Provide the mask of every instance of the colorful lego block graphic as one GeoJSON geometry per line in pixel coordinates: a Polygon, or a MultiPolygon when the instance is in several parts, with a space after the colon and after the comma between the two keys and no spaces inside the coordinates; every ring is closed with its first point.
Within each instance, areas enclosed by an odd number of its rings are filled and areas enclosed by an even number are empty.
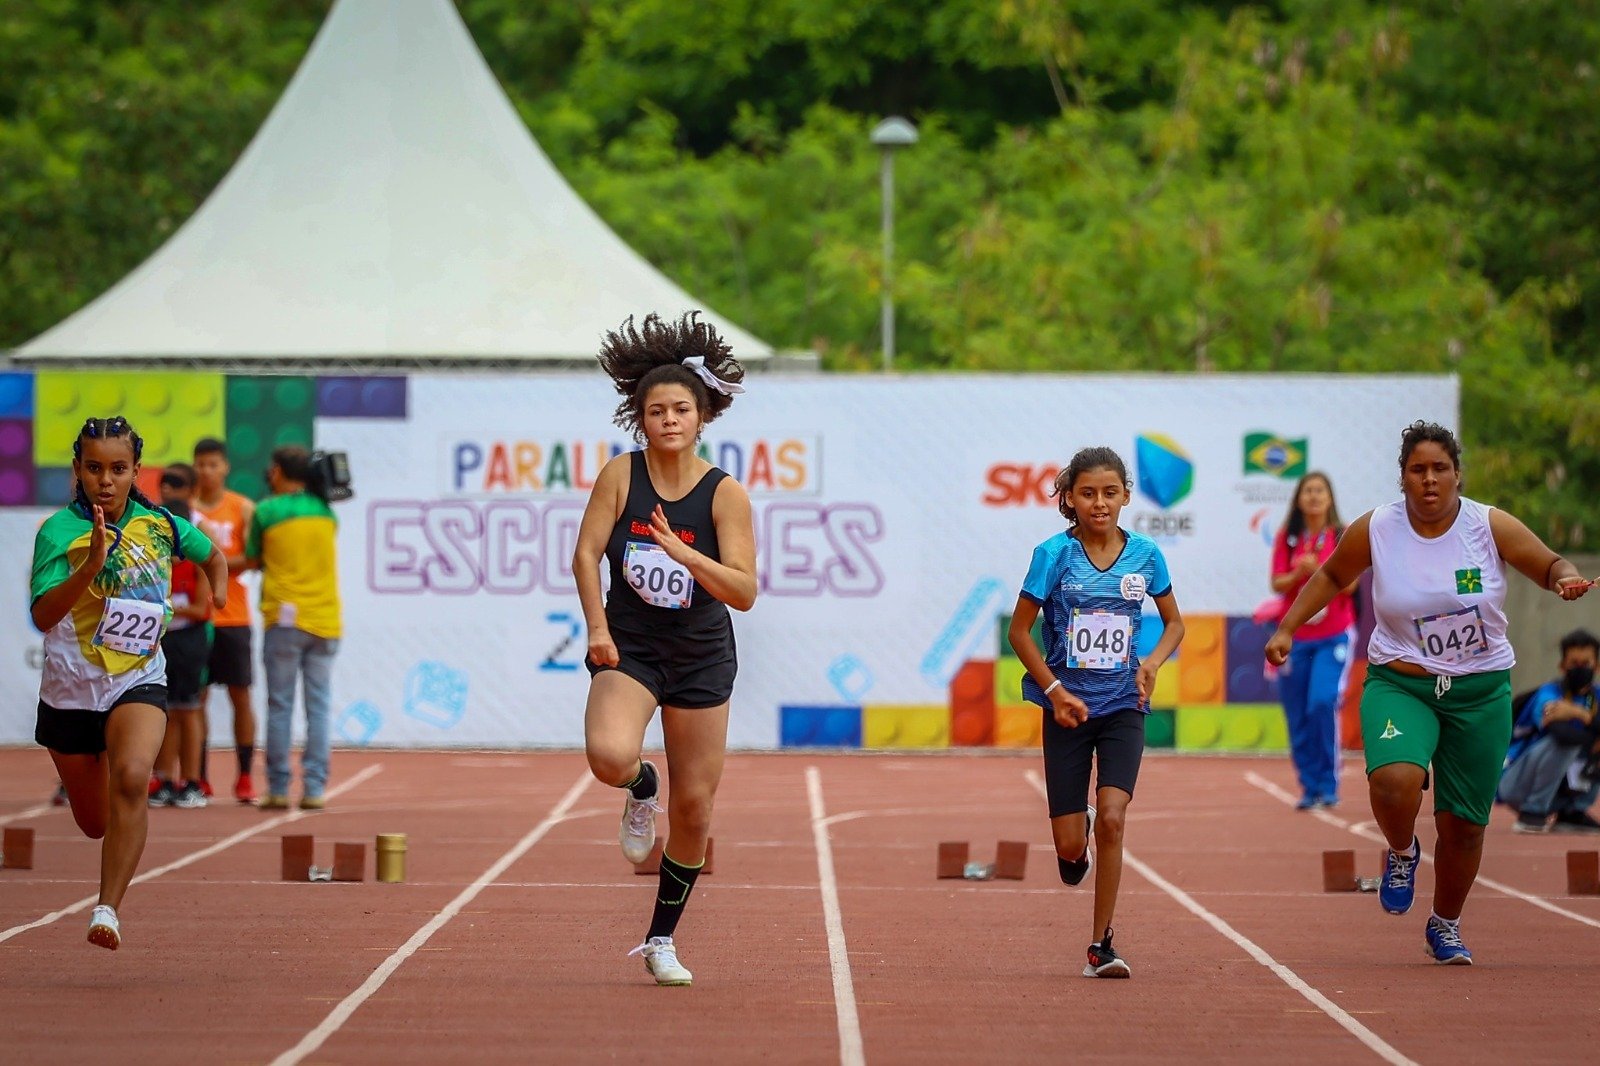
{"type": "Polygon", "coordinates": [[[72,460],[72,447],[86,418],[124,416],[144,440],[143,464],[156,466],[192,458],[193,443],[203,437],[221,437],[224,429],[224,376],[215,373],[65,372],[46,371],[36,375],[34,403],[34,461],[38,467],[68,467],[72,460]]]}
{"type": "Polygon", "coordinates": [[[405,376],[350,377],[323,377],[316,380],[316,416],[329,418],[406,419],[408,410],[408,390],[405,376]]]}
{"type": "Polygon", "coordinates": [[[994,746],[1010,748],[1036,748],[1042,746],[1043,710],[1032,704],[1019,703],[999,705],[995,709],[994,746]]]}
{"type": "Polygon", "coordinates": [[[838,705],[785,705],[780,708],[780,744],[785,747],[830,747],[859,748],[862,743],[862,710],[860,706],[838,705]]]}
{"type": "Polygon", "coordinates": [[[1219,705],[1181,706],[1175,715],[1175,746],[1180,750],[1285,751],[1288,746],[1287,727],[1281,706],[1274,704],[1231,704],[1219,705]]]}
{"type": "Polygon", "coordinates": [[[992,743],[994,727],[995,691],[995,662],[970,659],[962,665],[951,682],[949,688],[951,723],[951,744],[959,746],[987,746],[992,743]]]}
{"type": "Polygon", "coordinates": [[[0,418],[0,506],[25,506],[34,502],[35,482],[35,470],[33,460],[33,428],[29,418],[0,418]]]}
{"type": "Polygon", "coordinates": [[[230,461],[229,488],[253,497],[260,497],[265,491],[264,474],[274,448],[291,445],[312,447],[316,400],[315,383],[308,377],[240,377],[228,377],[226,384],[226,440],[230,461]]]}
{"type": "Polygon", "coordinates": [[[1219,616],[1199,615],[1185,619],[1185,634],[1178,663],[1180,700],[1182,704],[1222,703],[1225,697],[1226,645],[1224,619],[1219,616]]]}
{"type": "Polygon", "coordinates": [[[1267,677],[1264,653],[1265,645],[1275,628],[1275,623],[1257,623],[1246,617],[1228,617],[1226,621],[1226,698],[1229,703],[1262,703],[1275,701],[1277,697],[1277,683],[1267,677]]]}
{"type": "Polygon", "coordinates": [[[863,706],[863,748],[947,748],[950,743],[950,711],[945,705],[884,705],[863,706]]]}
{"type": "Polygon", "coordinates": [[[0,372],[0,418],[32,420],[34,412],[34,374],[27,372],[0,372]]]}
{"type": "Polygon", "coordinates": [[[1145,748],[1171,748],[1175,747],[1176,729],[1176,713],[1171,710],[1154,710],[1145,718],[1145,748]]]}

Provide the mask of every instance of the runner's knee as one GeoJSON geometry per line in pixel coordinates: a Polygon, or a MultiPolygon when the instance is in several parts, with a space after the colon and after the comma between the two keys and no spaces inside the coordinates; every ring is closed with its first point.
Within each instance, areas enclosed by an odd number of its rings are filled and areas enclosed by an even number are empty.
{"type": "Polygon", "coordinates": [[[137,802],[142,805],[147,800],[150,771],[147,766],[141,766],[131,762],[124,762],[112,766],[109,778],[109,784],[114,798],[125,803],[137,802]]]}
{"type": "Polygon", "coordinates": [[[714,802],[713,796],[709,793],[680,794],[674,791],[669,798],[669,820],[674,829],[682,828],[685,832],[696,835],[703,835],[709,832],[714,802]]]}

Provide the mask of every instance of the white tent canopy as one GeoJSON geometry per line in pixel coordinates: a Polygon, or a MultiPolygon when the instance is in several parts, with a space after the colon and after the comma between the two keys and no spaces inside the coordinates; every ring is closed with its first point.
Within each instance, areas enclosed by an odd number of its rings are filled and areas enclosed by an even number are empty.
{"type": "MultiPolygon", "coordinates": [[[[280,100],[241,158],[195,214],[152,256],[102,296],[13,353],[23,363],[104,358],[261,364],[286,360],[384,360],[466,365],[548,362],[592,356],[603,331],[651,310],[667,316],[703,306],[631,250],[570,188],[530,135],[501,89],[449,0],[338,0],[280,100]]],[[[708,311],[740,358],[768,356],[771,347],[708,311]]]]}

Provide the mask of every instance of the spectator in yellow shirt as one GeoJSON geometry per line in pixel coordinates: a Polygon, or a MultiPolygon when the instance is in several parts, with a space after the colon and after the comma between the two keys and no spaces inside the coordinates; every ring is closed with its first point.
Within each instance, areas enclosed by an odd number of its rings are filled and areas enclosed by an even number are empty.
{"type": "Polygon", "coordinates": [[[249,564],[262,570],[260,609],[264,631],[263,653],[268,692],[267,735],[267,794],[259,804],[262,809],[286,809],[289,805],[291,727],[296,688],[303,676],[308,734],[301,759],[301,809],[322,810],[329,770],[331,670],[341,634],[341,614],[337,578],[336,519],[326,500],[307,487],[312,480],[310,454],[300,446],[276,448],[266,475],[271,494],[255,508],[245,547],[249,564]]]}

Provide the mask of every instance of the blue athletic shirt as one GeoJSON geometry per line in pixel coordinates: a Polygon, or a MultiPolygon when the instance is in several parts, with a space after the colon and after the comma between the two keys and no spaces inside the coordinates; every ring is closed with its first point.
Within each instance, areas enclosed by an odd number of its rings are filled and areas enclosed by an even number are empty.
{"type": "MultiPolygon", "coordinates": [[[[1139,665],[1137,646],[1144,597],[1161,597],[1172,591],[1168,568],[1160,549],[1149,537],[1120,529],[1125,544],[1118,558],[1104,572],[1094,565],[1077,539],[1068,532],[1057,534],[1036,547],[1020,595],[1041,606],[1045,661],[1065,688],[1088,706],[1091,718],[1138,707],[1136,676],[1139,665]]],[[[1025,673],[1021,687],[1024,698],[1049,710],[1051,703],[1032,676],[1025,673]]]]}

